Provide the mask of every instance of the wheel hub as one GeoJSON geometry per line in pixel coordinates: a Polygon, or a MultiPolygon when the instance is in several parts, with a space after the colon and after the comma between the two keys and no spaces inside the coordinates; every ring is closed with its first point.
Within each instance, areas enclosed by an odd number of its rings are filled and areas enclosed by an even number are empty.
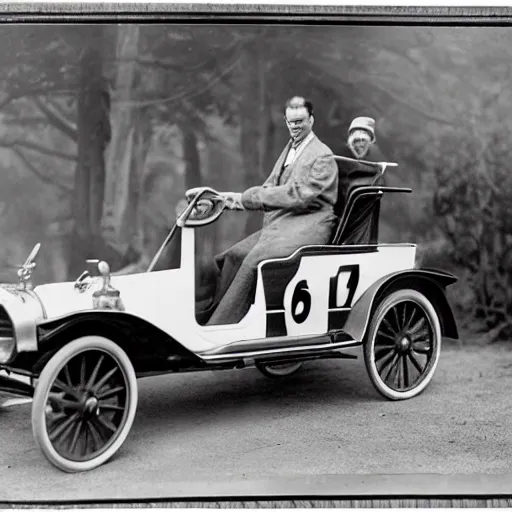
{"type": "Polygon", "coordinates": [[[407,335],[403,336],[399,335],[396,340],[397,349],[402,353],[407,352],[410,350],[411,345],[411,341],[409,337],[407,335]]]}
{"type": "Polygon", "coordinates": [[[98,415],[99,413],[99,400],[94,396],[88,397],[84,404],[83,409],[84,414],[93,415],[98,415]]]}

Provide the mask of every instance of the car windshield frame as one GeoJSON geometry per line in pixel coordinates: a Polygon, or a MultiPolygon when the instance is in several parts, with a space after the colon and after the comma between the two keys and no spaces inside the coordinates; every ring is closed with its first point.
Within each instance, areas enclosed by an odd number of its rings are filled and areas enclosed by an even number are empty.
{"type": "Polygon", "coordinates": [[[150,263],[146,272],[152,272],[160,259],[164,251],[173,238],[178,228],[182,228],[186,227],[191,228],[207,225],[215,221],[221,216],[225,209],[225,201],[216,190],[209,187],[199,187],[197,192],[183,212],[179,214],[173,226],[150,263]],[[191,219],[190,217],[202,197],[208,193],[213,196],[206,199],[222,203],[221,207],[213,208],[213,214],[204,219],[191,219]]]}

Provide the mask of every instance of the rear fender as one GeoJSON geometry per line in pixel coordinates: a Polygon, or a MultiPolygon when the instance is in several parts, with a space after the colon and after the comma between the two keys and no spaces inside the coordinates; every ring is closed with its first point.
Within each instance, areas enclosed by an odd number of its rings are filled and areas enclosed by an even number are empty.
{"type": "Polygon", "coordinates": [[[446,287],[456,282],[457,278],[449,273],[437,270],[425,269],[416,269],[395,272],[382,277],[366,290],[353,307],[348,317],[343,330],[357,341],[363,341],[372,313],[383,298],[395,290],[408,288],[416,290],[425,295],[435,308],[440,320],[442,335],[451,338],[458,339],[458,331],[453,313],[446,296],[446,287]]]}
{"type": "Polygon", "coordinates": [[[53,354],[64,345],[77,338],[90,335],[102,336],[116,343],[125,351],[132,362],[136,372],[167,370],[172,369],[172,362],[175,362],[176,367],[201,365],[201,360],[173,338],[144,319],[124,312],[110,311],[90,311],[75,313],[38,324],[38,337],[39,353],[44,353],[44,357],[40,358],[34,371],[39,372],[53,354]]]}

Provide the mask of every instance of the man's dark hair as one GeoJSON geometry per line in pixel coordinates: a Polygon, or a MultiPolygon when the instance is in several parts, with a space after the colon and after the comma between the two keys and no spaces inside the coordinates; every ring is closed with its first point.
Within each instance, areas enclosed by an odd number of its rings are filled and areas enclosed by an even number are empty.
{"type": "Polygon", "coordinates": [[[286,101],[284,109],[284,114],[288,108],[301,108],[303,107],[307,109],[309,116],[313,115],[313,104],[308,100],[302,97],[298,96],[294,96],[286,101]]]}

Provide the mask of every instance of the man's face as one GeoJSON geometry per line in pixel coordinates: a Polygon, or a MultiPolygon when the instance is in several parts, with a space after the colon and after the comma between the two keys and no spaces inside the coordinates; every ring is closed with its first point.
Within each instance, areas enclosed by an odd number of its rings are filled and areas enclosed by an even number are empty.
{"type": "Polygon", "coordinates": [[[355,130],[349,135],[348,144],[357,158],[361,158],[365,156],[368,151],[371,144],[371,136],[367,131],[363,130],[355,130]]]}
{"type": "Polygon", "coordinates": [[[304,106],[299,108],[287,108],[285,114],[285,120],[292,139],[298,139],[300,140],[304,138],[311,132],[314,120],[313,116],[309,115],[308,111],[304,106]]]}

